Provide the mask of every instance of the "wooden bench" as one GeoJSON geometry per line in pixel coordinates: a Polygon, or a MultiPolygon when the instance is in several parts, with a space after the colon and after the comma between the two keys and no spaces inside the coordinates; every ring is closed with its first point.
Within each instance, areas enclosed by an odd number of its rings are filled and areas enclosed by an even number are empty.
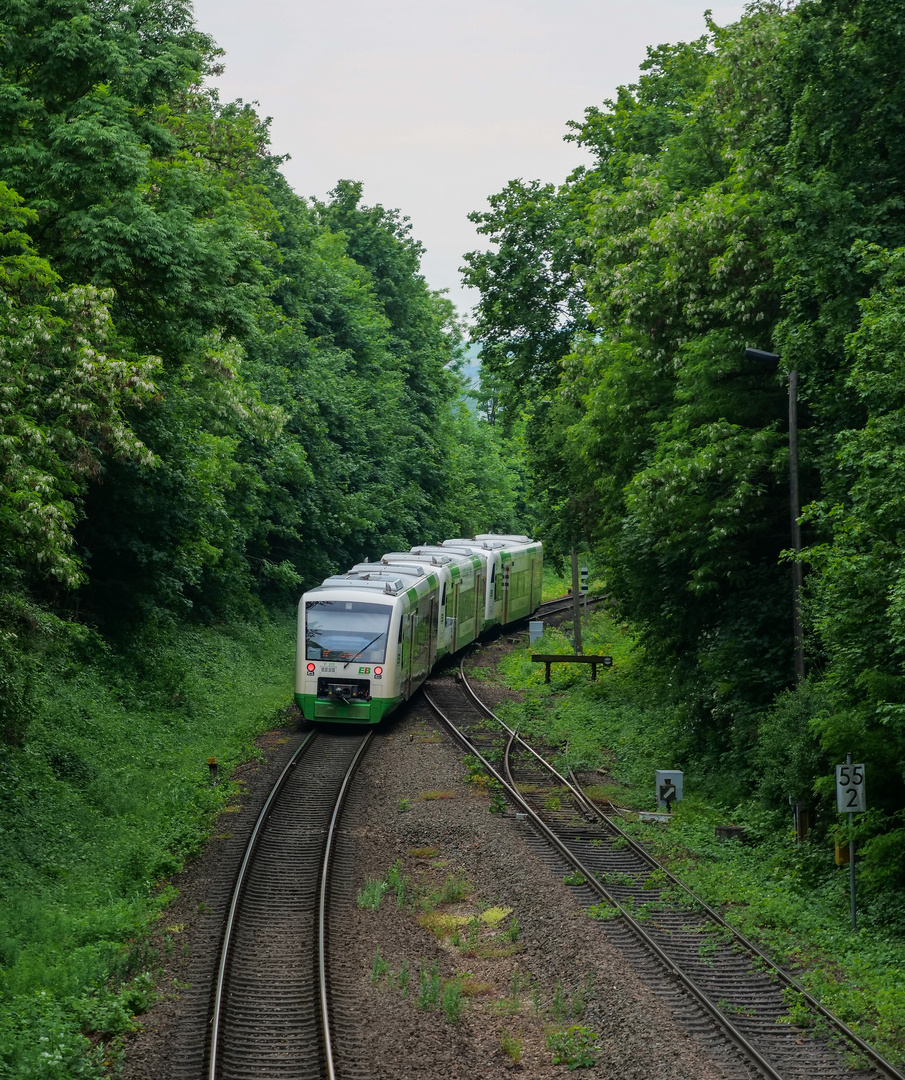
{"type": "Polygon", "coordinates": [[[593,655],[584,655],[536,654],[531,656],[532,662],[545,663],[545,684],[550,682],[551,667],[552,663],[589,663],[592,667],[592,680],[596,681],[597,666],[612,667],[613,661],[612,656],[593,655]]]}

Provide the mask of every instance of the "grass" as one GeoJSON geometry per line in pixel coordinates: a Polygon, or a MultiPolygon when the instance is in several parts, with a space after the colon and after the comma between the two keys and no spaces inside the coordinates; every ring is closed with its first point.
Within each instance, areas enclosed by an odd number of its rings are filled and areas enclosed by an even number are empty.
{"type": "Polygon", "coordinates": [[[411,882],[407,875],[403,874],[401,860],[397,860],[395,864],[387,871],[386,880],[387,887],[395,893],[397,901],[397,907],[402,907],[406,902],[412,890],[411,882]]]}
{"type": "Polygon", "coordinates": [[[441,990],[441,982],[438,967],[438,963],[435,959],[429,968],[426,961],[422,961],[418,973],[419,978],[418,1001],[419,1008],[429,1009],[437,1006],[440,1002],[441,990]]]}
{"type": "Polygon", "coordinates": [[[381,956],[379,947],[375,950],[375,954],[372,962],[371,981],[373,985],[377,985],[383,975],[390,971],[390,964],[381,956]]]}
{"type": "Polygon", "coordinates": [[[524,1040],[520,1032],[512,1032],[505,1030],[500,1033],[500,1042],[501,1048],[514,1065],[519,1065],[521,1061],[524,1040]]]}
{"type": "Polygon", "coordinates": [[[618,804],[620,800],[625,794],[625,789],[619,785],[605,784],[592,784],[584,786],[584,791],[588,798],[597,803],[604,804],[608,802],[613,802],[618,804]]]}
{"type": "Polygon", "coordinates": [[[591,1067],[596,1063],[595,1045],[598,1037],[593,1031],[578,1025],[574,1025],[564,1031],[552,1032],[547,1037],[547,1046],[552,1052],[553,1064],[565,1064],[570,1070],[591,1067]]]}
{"type": "Polygon", "coordinates": [[[433,910],[424,912],[418,916],[418,925],[430,930],[438,938],[451,937],[467,925],[471,918],[470,916],[460,915],[433,910]]]}
{"type": "Polygon", "coordinates": [[[507,917],[512,914],[512,908],[508,907],[494,906],[485,909],[480,916],[481,921],[491,927],[496,927],[507,917]]]}
{"type": "Polygon", "coordinates": [[[458,979],[447,980],[443,989],[441,999],[441,1006],[445,1019],[450,1023],[457,1023],[461,1014],[463,993],[461,984],[458,979]]]}
{"type": "Polygon", "coordinates": [[[106,1075],[104,1061],[116,1063],[121,1037],[154,999],[149,971],[158,959],[147,945],[147,933],[175,894],[168,880],[202,845],[218,812],[229,804],[237,810],[241,787],[227,779],[234,765],[254,755],[253,737],[275,722],[290,700],[295,626],[289,618],[254,625],[147,632],[121,654],[110,648],[86,658],[74,650],[60,653],[45,672],[40,705],[23,747],[0,749],[0,1077],[57,1075],[89,1078],[106,1075]],[[207,761],[217,757],[221,783],[211,784],[207,761]]]}
{"type": "Polygon", "coordinates": [[[493,984],[479,979],[469,973],[465,973],[460,976],[460,981],[463,995],[468,998],[472,998],[487,997],[492,995],[494,991],[493,984]]]}
{"type": "Polygon", "coordinates": [[[438,905],[449,905],[458,903],[465,899],[473,889],[462,873],[448,875],[439,891],[436,901],[438,905]]]}
{"type": "MultiPolygon", "coordinates": [[[[416,999],[416,1005],[423,1010],[440,1010],[447,1022],[453,1024],[459,1022],[466,998],[475,996],[474,979],[469,976],[456,976],[446,979],[441,978],[437,959],[430,963],[423,958],[418,965],[417,975],[418,981],[416,999]]],[[[378,947],[375,953],[371,970],[371,981],[376,987],[384,977],[388,987],[398,989],[403,999],[407,999],[411,975],[405,960],[399,973],[394,973],[388,961],[381,955],[378,947]]]]}
{"type": "Polygon", "coordinates": [[[389,886],[384,879],[367,878],[364,886],[359,891],[356,898],[357,906],[362,909],[375,911],[379,908],[384,894],[389,886]]]}
{"type": "Polygon", "coordinates": [[[412,884],[410,878],[403,873],[401,860],[397,860],[395,864],[389,868],[386,874],[381,878],[368,877],[357,895],[356,901],[359,908],[374,911],[379,909],[384,894],[388,891],[395,893],[397,901],[397,907],[402,907],[409,898],[412,891],[412,884]]]}

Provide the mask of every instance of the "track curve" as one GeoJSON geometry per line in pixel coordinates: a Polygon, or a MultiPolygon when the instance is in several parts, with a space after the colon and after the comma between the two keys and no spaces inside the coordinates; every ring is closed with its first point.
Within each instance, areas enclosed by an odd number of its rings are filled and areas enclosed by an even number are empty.
{"type": "Polygon", "coordinates": [[[507,798],[557,852],[555,872],[569,871],[578,899],[588,907],[603,901],[614,913],[601,924],[604,931],[671,1006],[678,1019],[725,1059],[729,1076],[764,1076],[776,1080],[850,1080],[883,1077],[904,1080],[899,1072],[818,1003],[784,971],[727,924],[720,914],[701,902],[585,797],[574,777],[564,778],[479,700],[460,665],[458,685],[467,706],[446,696],[443,704],[425,694],[432,709],[504,787],[507,798]],[[793,991],[799,1004],[810,1009],[826,1034],[818,1038],[793,1022],[783,991],[793,991]],[[488,717],[505,737],[505,749],[485,730],[488,717]],[[483,754],[502,759],[499,771],[483,754]],[[456,724],[444,713],[457,712],[456,724]]]}

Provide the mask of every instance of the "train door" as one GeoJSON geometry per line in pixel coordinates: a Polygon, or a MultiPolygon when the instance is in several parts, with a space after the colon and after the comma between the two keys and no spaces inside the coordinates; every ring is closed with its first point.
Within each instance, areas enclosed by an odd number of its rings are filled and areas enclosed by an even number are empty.
{"type": "Polygon", "coordinates": [[[459,592],[461,582],[458,580],[451,584],[452,592],[452,598],[451,603],[448,603],[447,612],[451,611],[453,620],[451,649],[452,653],[458,650],[458,633],[459,625],[458,621],[459,607],[459,592]]]}
{"type": "Polygon", "coordinates": [[[502,620],[503,624],[509,623],[510,599],[511,573],[512,566],[511,562],[506,562],[501,566],[502,578],[502,620]]]}
{"type": "Polygon", "coordinates": [[[402,653],[402,670],[400,674],[400,681],[404,698],[408,699],[412,692],[412,681],[415,652],[413,637],[414,615],[410,612],[404,614],[402,618],[401,630],[403,646],[402,653]]]}
{"type": "Polygon", "coordinates": [[[502,565],[499,553],[493,551],[489,557],[488,562],[490,566],[490,574],[487,591],[486,616],[488,623],[493,624],[501,621],[502,611],[502,565]]]}
{"type": "Polygon", "coordinates": [[[534,601],[534,608],[542,603],[543,591],[543,562],[542,549],[537,549],[534,554],[534,561],[537,573],[536,590],[534,601]]]}
{"type": "Polygon", "coordinates": [[[476,570],[475,577],[474,600],[474,638],[476,639],[482,631],[486,620],[484,612],[485,608],[484,572],[483,568],[476,570]]]}
{"type": "Polygon", "coordinates": [[[428,657],[427,666],[428,672],[435,662],[438,645],[438,610],[439,606],[436,594],[433,594],[430,599],[428,623],[429,624],[428,651],[428,657]]]}
{"type": "Polygon", "coordinates": [[[438,620],[438,632],[441,636],[440,644],[447,653],[455,650],[455,586],[453,582],[444,578],[441,588],[440,616],[438,620]]]}

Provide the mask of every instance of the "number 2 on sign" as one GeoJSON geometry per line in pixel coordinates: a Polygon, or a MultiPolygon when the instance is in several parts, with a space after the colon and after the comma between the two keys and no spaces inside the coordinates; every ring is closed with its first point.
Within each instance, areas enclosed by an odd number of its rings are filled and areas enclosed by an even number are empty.
{"type": "Polygon", "coordinates": [[[836,766],[836,777],[837,811],[841,813],[863,812],[866,808],[865,791],[865,772],[863,764],[844,764],[836,766]]]}

